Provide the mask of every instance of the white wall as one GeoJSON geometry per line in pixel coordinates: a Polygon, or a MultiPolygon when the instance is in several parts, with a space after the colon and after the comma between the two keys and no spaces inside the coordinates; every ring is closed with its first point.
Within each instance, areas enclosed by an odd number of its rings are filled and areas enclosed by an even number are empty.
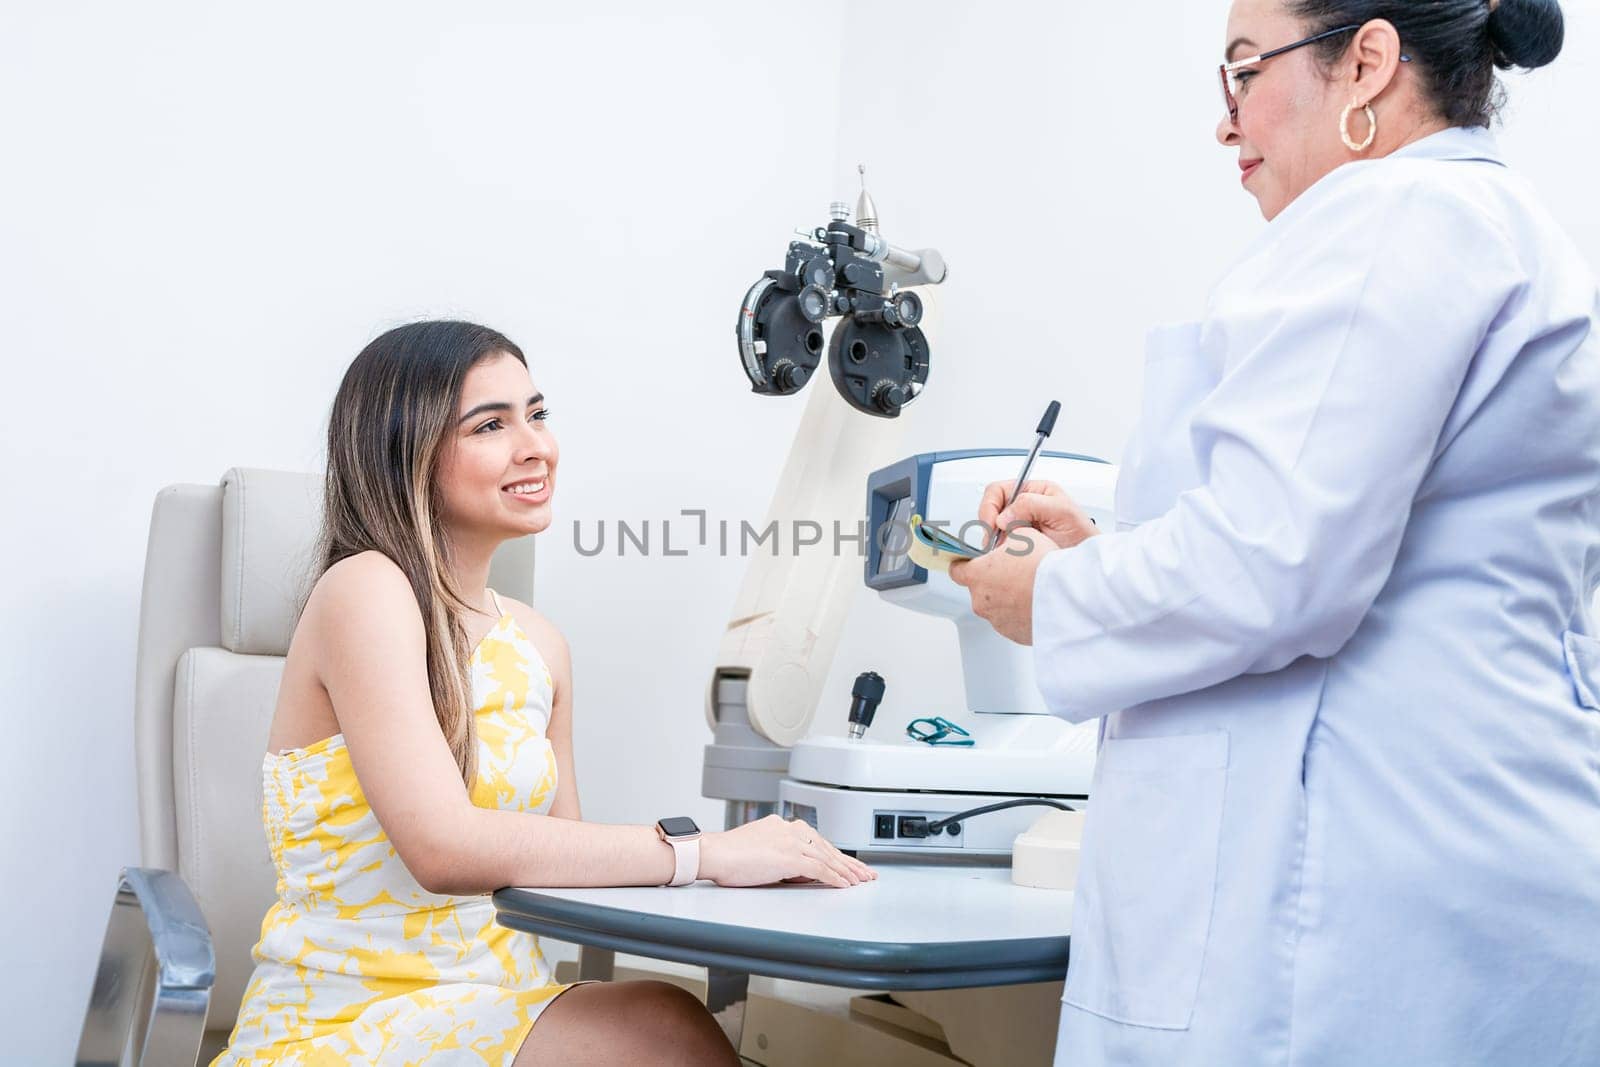
{"type": "Polygon", "coordinates": [[[118,868],[138,862],[130,720],[137,605],[151,499],[167,482],[214,482],[233,464],[310,470],[320,464],[325,413],[344,367],[372,335],[407,318],[452,314],[493,324],[526,348],[564,450],[558,526],[541,542],[539,603],[567,631],[575,651],[582,795],[590,818],[640,821],[684,810],[720,826],[721,806],[698,798],[704,677],[740,575],[715,559],[582,559],[572,549],[571,520],[675,514],[682,505],[759,519],[799,403],[757,403],[738,369],[732,326],[743,289],[781,258],[792,224],[824,214],[831,195],[838,74],[837,5],[473,4],[9,5],[1,38],[0,333],[5,346],[2,558],[10,562],[0,629],[5,935],[0,972],[0,1061],[45,1064],[71,1057],[118,868]]]}
{"type": "MultiPolygon", "coordinates": [[[[6,347],[2,551],[13,566],[0,623],[5,944],[0,1011],[8,1062],[57,1063],[70,1056],[117,868],[137,861],[130,704],[138,591],[150,502],[163,483],[215,481],[229,465],[315,468],[328,401],[348,360],[375,332],[413,317],[456,314],[500,327],[527,349],[565,452],[557,525],[541,542],[539,605],[567,630],[576,659],[580,777],[589,818],[642,821],[675,810],[718,824],[720,808],[698,797],[704,676],[741,575],[738,560],[578,556],[570,522],[673,516],[686,506],[758,521],[803,401],[752,398],[735,363],[732,330],[737,299],[762,270],[778,265],[792,226],[818,224],[830,199],[855,197],[854,163],[864,160],[891,239],[941,248],[952,266],[928,392],[911,411],[907,451],[978,445],[1022,446],[1048,397],[1065,405],[1053,445],[1115,457],[1135,413],[1141,333],[1153,322],[1197,314],[1220,265],[1261,226],[1230,158],[1213,144],[1223,4],[878,3],[808,5],[589,3],[577,11],[482,1],[465,4],[276,5],[270,12],[203,5],[12,5],[1,33],[0,332],[6,347]]],[[[1600,158],[1589,107],[1600,81],[1600,11],[1571,2],[1568,54],[1518,89],[1503,144],[1598,264],[1600,208],[1589,194],[1600,158]]],[[[823,729],[836,729],[854,673],[873,666],[891,681],[884,721],[955,708],[960,688],[947,625],[890,611],[862,591],[822,702],[823,729]]]]}

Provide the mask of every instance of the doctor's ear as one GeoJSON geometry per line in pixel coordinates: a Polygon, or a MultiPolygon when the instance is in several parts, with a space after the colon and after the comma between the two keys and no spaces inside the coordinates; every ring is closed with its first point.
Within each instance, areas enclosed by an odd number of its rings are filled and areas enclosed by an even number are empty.
{"type": "Polygon", "coordinates": [[[1409,62],[1409,56],[1404,55],[1398,31],[1392,23],[1385,19],[1374,19],[1361,26],[1352,39],[1345,55],[1344,70],[1350,81],[1348,95],[1355,97],[1364,103],[1372,101],[1390,86],[1402,62],[1409,62]]]}

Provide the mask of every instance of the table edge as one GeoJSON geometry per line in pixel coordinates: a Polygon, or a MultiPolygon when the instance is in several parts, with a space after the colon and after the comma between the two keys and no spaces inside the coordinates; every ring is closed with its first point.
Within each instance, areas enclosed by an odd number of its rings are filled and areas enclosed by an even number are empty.
{"type": "Polygon", "coordinates": [[[1071,935],[979,941],[871,942],[756,928],[634,911],[601,904],[576,902],[528,888],[505,888],[492,894],[498,921],[509,927],[585,944],[694,963],[713,956],[739,960],[750,972],[788,978],[776,969],[847,973],[860,981],[879,976],[897,979],[902,989],[911,976],[976,979],[965,984],[984,985],[1060,979],[1065,974],[1071,935]],[[661,949],[679,950],[675,956],[661,956],[661,949]]]}

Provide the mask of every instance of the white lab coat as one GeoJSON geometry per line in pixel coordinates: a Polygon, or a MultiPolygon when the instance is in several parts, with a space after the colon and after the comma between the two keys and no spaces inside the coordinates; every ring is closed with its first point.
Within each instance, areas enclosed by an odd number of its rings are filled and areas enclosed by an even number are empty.
{"type": "Polygon", "coordinates": [[[1338,167],[1277,217],[1214,291],[1204,322],[1156,331],[1150,342],[1144,410],[1117,487],[1118,531],[1047,557],[1035,581],[1034,634],[1038,679],[1052,712],[1075,721],[1106,715],[1086,831],[1056,1063],[1181,1065],[1600,1064],[1600,650],[1589,600],[1600,578],[1600,339],[1594,278],[1480,128],[1437,133],[1385,158],[1338,167]]]}

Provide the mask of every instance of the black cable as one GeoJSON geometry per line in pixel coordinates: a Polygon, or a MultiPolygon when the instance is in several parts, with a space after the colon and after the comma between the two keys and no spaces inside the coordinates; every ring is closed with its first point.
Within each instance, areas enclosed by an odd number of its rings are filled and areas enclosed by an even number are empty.
{"type": "Polygon", "coordinates": [[[930,836],[944,830],[948,825],[970,817],[1019,806],[1047,806],[1067,811],[1078,810],[1063,802],[1042,798],[1023,798],[996,803],[957,813],[929,823],[927,829],[930,836]]]}

